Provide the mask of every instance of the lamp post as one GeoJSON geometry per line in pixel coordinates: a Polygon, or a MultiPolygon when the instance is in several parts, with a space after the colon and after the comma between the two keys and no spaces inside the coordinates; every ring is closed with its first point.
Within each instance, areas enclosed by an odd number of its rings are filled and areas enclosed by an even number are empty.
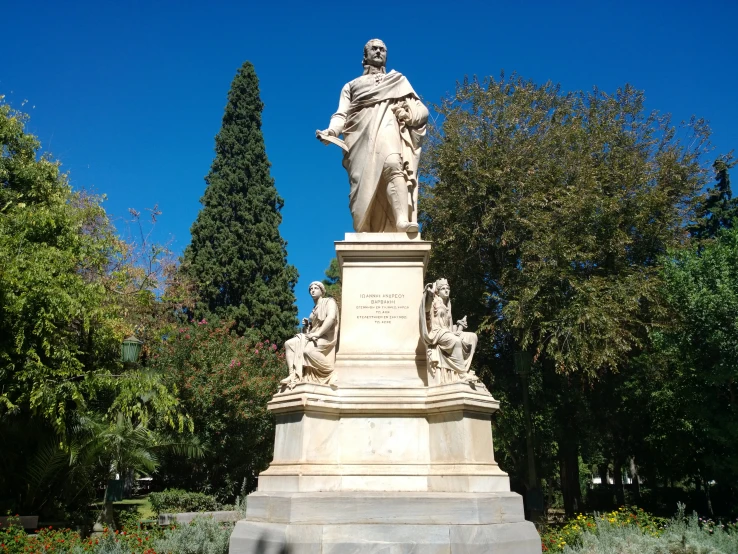
{"type": "Polygon", "coordinates": [[[121,355],[123,363],[127,365],[136,365],[144,343],[134,336],[131,336],[123,340],[121,347],[121,355]]]}

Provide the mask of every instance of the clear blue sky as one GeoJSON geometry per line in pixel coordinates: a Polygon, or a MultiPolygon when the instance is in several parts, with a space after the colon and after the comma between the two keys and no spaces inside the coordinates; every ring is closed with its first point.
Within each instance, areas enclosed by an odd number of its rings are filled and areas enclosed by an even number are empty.
{"type": "Polygon", "coordinates": [[[30,128],[70,173],[73,185],[107,194],[106,208],[121,226],[129,207],[141,210],[157,204],[162,211],[155,234],[179,253],[189,243],[189,229],[198,212],[230,82],[244,59],[255,63],[264,103],[263,130],[277,188],[285,201],[281,233],[288,242],[288,257],[301,273],[297,291],[300,317],[306,316],[312,304],[305,288],[310,281],[321,278],[334,252],[333,242],[352,230],[347,203],[348,185],[338,148],[316,142],[313,131],[327,126],[343,84],[361,73],[362,46],[369,38],[380,37],[388,46],[388,67],[403,72],[426,102],[436,102],[466,75],[497,76],[502,68],[538,82],[557,81],[566,90],[599,88],[609,93],[627,82],[646,91],[647,108],[672,113],[676,122],[694,115],[710,119],[716,155],[738,147],[738,41],[735,37],[738,4],[735,0],[608,2],[501,1],[348,2],[328,2],[42,1],[8,2],[1,8],[3,53],[0,65],[0,91],[13,106],[31,113],[30,128]]]}

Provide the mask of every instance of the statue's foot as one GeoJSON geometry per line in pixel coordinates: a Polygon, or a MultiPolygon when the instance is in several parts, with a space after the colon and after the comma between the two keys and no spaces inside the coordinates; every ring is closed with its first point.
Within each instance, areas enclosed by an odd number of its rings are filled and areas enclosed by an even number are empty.
{"type": "Polygon", "coordinates": [[[403,222],[398,222],[396,226],[398,232],[415,233],[419,232],[419,227],[417,223],[405,221],[403,222]]]}
{"type": "Polygon", "coordinates": [[[292,390],[295,386],[295,385],[299,383],[299,379],[294,375],[291,375],[286,378],[280,381],[280,392],[283,392],[287,389],[292,390]]]}
{"type": "Polygon", "coordinates": [[[460,381],[468,383],[476,383],[481,382],[479,378],[475,373],[473,370],[469,370],[469,371],[461,375],[460,376],[460,381]]]}

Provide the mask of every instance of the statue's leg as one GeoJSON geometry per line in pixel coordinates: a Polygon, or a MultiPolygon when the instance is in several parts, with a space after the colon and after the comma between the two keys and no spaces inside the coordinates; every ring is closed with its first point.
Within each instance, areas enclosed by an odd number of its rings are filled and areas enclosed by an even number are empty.
{"type": "Polygon", "coordinates": [[[394,214],[396,230],[400,232],[417,232],[419,228],[416,222],[409,221],[410,206],[408,202],[408,189],[404,174],[402,171],[402,161],[399,154],[391,154],[385,161],[383,168],[382,175],[383,180],[387,183],[387,196],[394,214]]]}
{"type": "Polygon", "coordinates": [[[299,340],[297,337],[293,337],[285,342],[285,357],[289,372],[291,376],[294,372],[294,368],[295,350],[297,343],[299,340]]]}
{"type": "Polygon", "coordinates": [[[461,338],[454,335],[453,345],[450,352],[450,356],[454,361],[457,366],[464,367],[464,346],[462,342],[461,338]]]}

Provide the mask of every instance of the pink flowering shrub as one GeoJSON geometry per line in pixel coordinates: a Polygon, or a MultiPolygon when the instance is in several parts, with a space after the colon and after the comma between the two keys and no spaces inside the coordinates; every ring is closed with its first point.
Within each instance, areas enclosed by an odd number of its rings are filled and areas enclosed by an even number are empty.
{"type": "Polygon", "coordinates": [[[266,409],[266,404],[277,391],[280,380],[287,375],[283,352],[270,340],[260,338],[255,332],[249,337],[240,337],[231,331],[231,325],[203,320],[181,327],[167,338],[153,364],[167,375],[185,409],[194,420],[196,436],[207,452],[204,459],[186,461],[165,459],[158,474],[166,486],[205,491],[215,494],[221,502],[233,502],[245,478],[247,490],[255,487],[257,474],[265,468],[271,459],[274,435],[273,417],[266,409]]]}

